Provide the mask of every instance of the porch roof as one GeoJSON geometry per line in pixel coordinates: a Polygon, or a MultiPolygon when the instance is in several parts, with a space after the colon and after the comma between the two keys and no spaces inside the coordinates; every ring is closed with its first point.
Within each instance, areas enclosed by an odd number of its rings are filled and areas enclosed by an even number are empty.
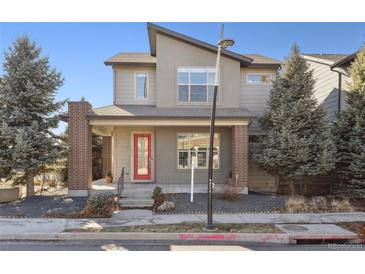
{"type": "MultiPolygon", "coordinates": [[[[209,118],[211,114],[211,107],[192,108],[188,107],[158,108],[154,106],[144,105],[110,105],[103,107],[93,109],[88,115],[88,118],[92,120],[97,119],[136,119],[140,118],[144,119],[157,118],[196,118],[209,118]]],[[[252,118],[256,116],[247,109],[243,108],[221,108],[217,107],[216,114],[216,118],[252,118]]]]}

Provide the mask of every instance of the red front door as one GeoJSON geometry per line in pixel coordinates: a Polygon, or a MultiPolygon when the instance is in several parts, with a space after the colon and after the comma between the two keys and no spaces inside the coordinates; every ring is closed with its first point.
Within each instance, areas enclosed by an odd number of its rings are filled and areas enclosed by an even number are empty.
{"type": "Polygon", "coordinates": [[[151,134],[134,134],[134,179],[137,180],[150,180],[151,178],[151,134]]]}

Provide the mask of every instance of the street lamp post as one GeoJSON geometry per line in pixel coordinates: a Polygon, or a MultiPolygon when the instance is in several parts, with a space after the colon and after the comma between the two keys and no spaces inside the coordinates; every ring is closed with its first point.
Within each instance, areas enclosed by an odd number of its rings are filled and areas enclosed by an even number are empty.
{"type": "Polygon", "coordinates": [[[223,48],[224,49],[234,44],[234,39],[223,39],[224,27],[222,23],[221,32],[221,36],[218,42],[218,47],[216,63],[215,78],[213,98],[211,111],[210,128],[209,152],[208,167],[208,195],[207,220],[207,224],[203,229],[207,231],[215,230],[216,229],[213,223],[213,189],[214,185],[213,180],[213,148],[214,144],[215,122],[216,105],[219,82],[219,72],[221,52],[223,48]]]}

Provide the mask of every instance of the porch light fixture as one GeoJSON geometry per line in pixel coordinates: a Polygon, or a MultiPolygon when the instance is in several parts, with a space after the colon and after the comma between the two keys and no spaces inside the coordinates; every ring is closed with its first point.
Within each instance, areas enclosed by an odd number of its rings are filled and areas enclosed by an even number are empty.
{"type": "Polygon", "coordinates": [[[221,39],[217,42],[218,47],[216,64],[215,77],[214,91],[211,111],[210,130],[209,148],[208,171],[208,198],[207,203],[208,201],[207,212],[207,224],[203,228],[203,230],[208,231],[212,231],[217,230],[213,223],[213,189],[214,185],[213,180],[213,151],[214,141],[215,123],[215,119],[217,95],[219,83],[219,72],[220,62],[221,50],[233,45],[234,45],[234,39],[223,39],[224,27],[222,23],[221,30],[221,39]]]}

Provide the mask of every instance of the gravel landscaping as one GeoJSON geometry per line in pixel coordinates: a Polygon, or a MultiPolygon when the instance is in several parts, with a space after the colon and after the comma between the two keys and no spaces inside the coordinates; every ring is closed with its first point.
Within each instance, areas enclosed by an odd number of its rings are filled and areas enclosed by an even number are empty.
{"type": "MultiPolygon", "coordinates": [[[[248,195],[241,195],[239,200],[233,201],[226,200],[219,197],[219,195],[214,195],[213,211],[217,213],[252,212],[262,212],[279,211],[284,210],[285,204],[285,196],[277,196],[258,194],[251,193],[248,195]]],[[[184,193],[180,194],[171,194],[167,195],[167,200],[175,202],[175,209],[174,213],[183,213],[206,212],[207,208],[207,194],[201,193],[194,194],[194,203],[190,203],[190,194],[184,193]]]]}
{"type": "Polygon", "coordinates": [[[27,198],[23,199],[13,202],[4,204],[0,204],[0,217],[23,217],[36,218],[49,216],[52,217],[52,215],[58,216],[62,216],[64,214],[76,214],[80,212],[84,206],[87,198],[83,197],[72,198],[64,196],[34,196],[27,198]]]}

